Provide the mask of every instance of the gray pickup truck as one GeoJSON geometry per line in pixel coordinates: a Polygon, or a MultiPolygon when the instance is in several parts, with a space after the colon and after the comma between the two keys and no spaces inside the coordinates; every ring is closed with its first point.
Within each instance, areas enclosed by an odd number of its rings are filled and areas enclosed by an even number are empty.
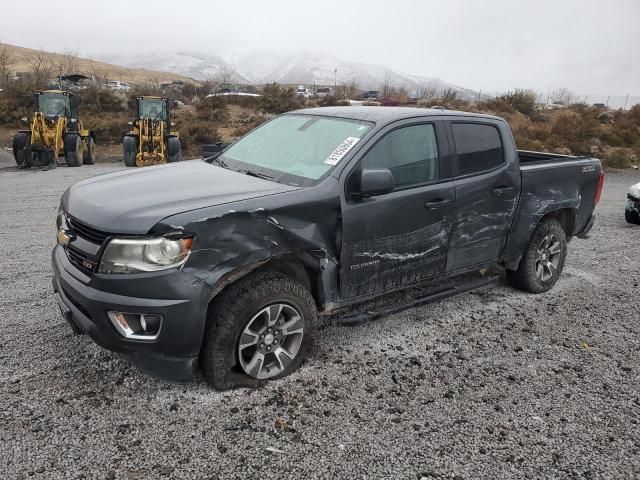
{"type": "Polygon", "coordinates": [[[586,236],[591,228],[604,177],[599,159],[517,151],[507,122],[494,116],[428,109],[376,107],[334,107],[301,110],[275,117],[211,158],[93,177],[71,186],[62,196],[57,219],[57,244],[53,251],[53,289],[63,315],[77,333],[88,333],[101,347],[128,354],[142,370],[174,380],[190,379],[198,363],[210,383],[217,388],[254,384],[285,376],[297,368],[311,348],[319,318],[403,290],[424,286],[425,295],[399,307],[404,308],[476,285],[487,272],[503,272],[514,287],[536,294],[550,290],[563,272],[569,239],[586,236]]]}

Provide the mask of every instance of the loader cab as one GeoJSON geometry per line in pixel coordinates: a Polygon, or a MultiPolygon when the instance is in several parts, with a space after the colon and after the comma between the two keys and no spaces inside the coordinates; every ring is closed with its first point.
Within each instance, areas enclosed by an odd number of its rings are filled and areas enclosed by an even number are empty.
{"type": "Polygon", "coordinates": [[[52,120],[61,117],[76,119],[78,118],[78,101],[76,96],[70,92],[52,90],[46,91],[39,91],[35,93],[35,111],[40,112],[48,119],[52,120]]]}
{"type": "Polygon", "coordinates": [[[149,119],[155,121],[163,121],[170,125],[170,111],[168,98],[164,97],[151,97],[142,96],[136,97],[137,107],[137,119],[149,119]]]}

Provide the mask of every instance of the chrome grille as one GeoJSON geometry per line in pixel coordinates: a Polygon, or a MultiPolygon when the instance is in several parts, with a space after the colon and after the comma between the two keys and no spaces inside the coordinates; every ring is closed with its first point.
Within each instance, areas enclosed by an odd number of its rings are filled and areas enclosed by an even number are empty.
{"type": "Polygon", "coordinates": [[[104,232],[94,228],[90,227],[83,223],[77,220],[70,216],[67,216],[67,222],[69,226],[78,236],[82,237],[88,241],[96,244],[101,245],[111,234],[104,232]]]}

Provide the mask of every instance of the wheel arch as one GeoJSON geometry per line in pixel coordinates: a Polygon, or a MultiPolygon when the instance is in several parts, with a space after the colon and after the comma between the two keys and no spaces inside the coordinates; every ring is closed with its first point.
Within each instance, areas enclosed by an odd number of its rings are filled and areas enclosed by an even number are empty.
{"type": "Polygon", "coordinates": [[[272,271],[281,273],[301,283],[304,287],[308,289],[316,302],[316,306],[320,309],[323,302],[323,290],[321,278],[322,267],[320,265],[319,259],[307,252],[300,252],[283,255],[243,266],[228,273],[222,276],[213,289],[209,302],[209,309],[217,297],[227,288],[241,279],[249,275],[264,271],[272,271]]]}
{"type": "Polygon", "coordinates": [[[508,270],[517,270],[525,250],[531,240],[533,234],[540,223],[547,219],[554,219],[558,221],[562,227],[565,233],[568,243],[573,236],[576,222],[576,209],[572,207],[561,207],[552,209],[547,211],[538,217],[537,221],[532,223],[526,237],[521,239],[519,243],[524,246],[516,253],[518,254],[503,262],[505,266],[508,270]]]}

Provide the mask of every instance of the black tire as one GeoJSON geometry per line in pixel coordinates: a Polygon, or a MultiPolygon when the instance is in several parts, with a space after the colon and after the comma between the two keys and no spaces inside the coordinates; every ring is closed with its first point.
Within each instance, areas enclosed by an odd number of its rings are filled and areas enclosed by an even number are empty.
{"type": "Polygon", "coordinates": [[[94,138],[90,136],[86,138],[86,149],[83,150],[83,165],[93,165],[95,162],[95,143],[94,138]]]}
{"type": "Polygon", "coordinates": [[[12,145],[13,149],[13,153],[15,161],[18,166],[23,166],[25,158],[24,155],[24,148],[31,144],[31,134],[27,132],[19,132],[14,136],[12,145]]]}
{"type": "Polygon", "coordinates": [[[640,225],[640,215],[637,211],[627,208],[625,210],[625,219],[627,223],[636,225],[640,225]]]}
{"type": "Polygon", "coordinates": [[[299,312],[304,328],[302,339],[296,355],[279,373],[269,379],[278,379],[290,374],[299,367],[313,346],[318,320],[315,302],[309,291],[301,284],[287,276],[274,272],[258,272],[243,278],[223,291],[210,308],[200,358],[201,367],[208,382],[217,389],[226,389],[239,386],[258,386],[267,381],[254,378],[245,373],[240,365],[239,354],[239,343],[242,332],[260,310],[279,302],[289,305],[299,312]]]}
{"type": "Polygon", "coordinates": [[[82,163],[83,150],[82,139],[80,135],[76,133],[67,133],[64,138],[64,151],[68,167],[80,167],[82,163]]]}
{"type": "Polygon", "coordinates": [[[182,161],[181,147],[180,143],[180,139],[177,137],[168,137],[167,142],[168,162],[172,163],[182,161]]]}
{"type": "MultiPolygon", "coordinates": [[[[566,258],[567,250],[566,236],[561,224],[556,219],[544,219],[539,223],[534,232],[516,271],[507,271],[507,278],[513,286],[521,290],[532,293],[542,293],[551,289],[559,278],[563,270],[566,258]],[[542,277],[540,273],[540,264],[544,261],[540,261],[540,249],[544,249],[545,239],[554,238],[559,241],[559,256],[556,268],[543,268],[542,277]],[[545,274],[550,274],[550,278],[544,278],[545,274]]],[[[552,256],[544,257],[550,260],[552,256]]]]}
{"type": "Polygon", "coordinates": [[[125,136],[123,140],[123,150],[124,162],[127,167],[136,167],[136,157],[138,149],[137,141],[136,137],[130,136],[125,136]]]}

